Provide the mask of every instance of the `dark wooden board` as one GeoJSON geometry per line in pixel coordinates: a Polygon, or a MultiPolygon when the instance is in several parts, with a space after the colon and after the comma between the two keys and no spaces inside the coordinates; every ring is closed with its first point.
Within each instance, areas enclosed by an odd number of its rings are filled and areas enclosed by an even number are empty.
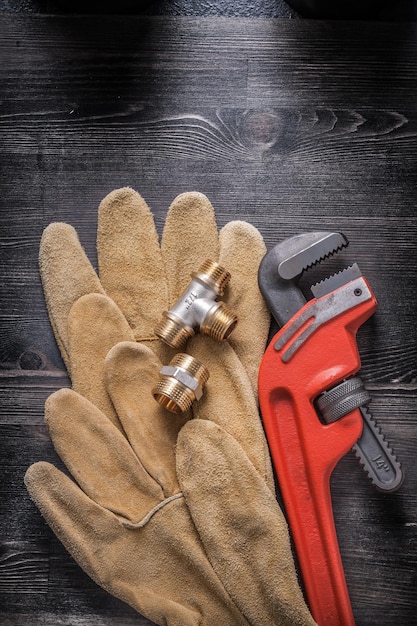
{"type": "Polygon", "coordinates": [[[416,325],[417,153],[417,25],[412,23],[332,22],[253,19],[27,16],[0,14],[0,318],[0,426],[2,438],[0,501],[0,624],[10,626],[130,625],[150,623],[94,585],[59,544],[29,499],[23,485],[23,474],[32,461],[46,459],[59,464],[43,422],[43,403],[51,392],[69,383],[49,325],[38,274],[37,257],[41,231],[52,220],[72,223],[94,264],[97,208],[103,196],[114,188],[130,184],[143,194],[152,208],[160,231],[168,205],[178,193],[194,189],[206,193],[214,204],[220,226],[234,218],[247,219],[261,230],[269,249],[280,239],[306,229],[336,229],[345,232],[351,243],[343,258],[357,261],[377,294],[380,309],[359,332],[364,378],[374,397],[372,410],[404,464],[407,479],[398,494],[383,495],[371,488],[352,453],[343,458],[332,478],[334,513],[357,626],[410,626],[417,623],[417,471],[415,457],[417,442],[416,383],[417,339],[416,325]]]}

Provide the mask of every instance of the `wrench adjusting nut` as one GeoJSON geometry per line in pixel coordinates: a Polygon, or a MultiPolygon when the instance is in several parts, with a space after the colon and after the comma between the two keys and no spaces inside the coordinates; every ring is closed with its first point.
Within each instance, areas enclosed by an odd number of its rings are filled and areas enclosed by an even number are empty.
{"type": "Polygon", "coordinates": [[[209,377],[209,373],[206,367],[189,354],[179,353],[173,357],[169,365],[162,367],[160,371],[160,379],[152,390],[152,393],[156,401],[170,412],[178,414],[187,411],[195,400],[200,400],[203,394],[203,388],[209,377]]]}
{"type": "Polygon", "coordinates": [[[155,334],[172,348],[181,348],[189,338],[199,331],[219,341],[227,339],[237,324],[237,316],[221,301],[217,301],[218,296],[223,296],[224,289],[230,280],[231,276],[227,270],[216,262],[207,259],[198,271],[191,274],[192,279],[189,285],[171,309],[163,313],[162,319],[155,329],[155,334]]]}

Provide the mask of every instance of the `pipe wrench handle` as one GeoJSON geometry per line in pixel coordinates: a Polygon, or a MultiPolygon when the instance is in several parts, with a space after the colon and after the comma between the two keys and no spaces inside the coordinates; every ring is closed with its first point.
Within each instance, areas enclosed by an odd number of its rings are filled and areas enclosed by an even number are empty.
{"type": "Polygon", "coordinates": [[[356,373],[360,368],[360,359],[356,343],[356,334],[359,327],[376,310],[377,302],[366,282],[362,277],[361,294],[356,281],[317,300],[309,301],[276,335],[266,350],[259,372],[259,398],[264,425],[295,546],[308,601],[313,617],[320,626],[354,626],[355,622],[347,588],[334,521],[330,489],[330,476],[337,462],[348,452],[361,436],[364,421],[358,408],[335,422],[326,425],[320,421],[314,402],[322,392],[356,373]]]}
{"type": "Polygon", "coordinates": [[[336,423],[326,427],[308,422],[311,405],[300,403],[285,390],[277,391],[271,395],[268,408],[262,403],[262,414],[271,452],[295,546],[310,609],[319,626],[354,626],[354,620],[335,528],[330,490],[330,475],[338,460],[347,453],[362,433],[362,420],[359,409],[336,423]],[[298,417],[304,420],[305,428],[298,429],[298,417]]]}

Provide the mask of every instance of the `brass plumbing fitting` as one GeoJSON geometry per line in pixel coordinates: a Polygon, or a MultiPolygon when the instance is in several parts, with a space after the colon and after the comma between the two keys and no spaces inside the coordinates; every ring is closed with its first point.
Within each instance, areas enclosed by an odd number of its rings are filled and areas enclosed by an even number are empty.
{"type": "Polygon", "coordinates": [[[155,334],[171,347],[178,348],[184,345],[186,341],[198,331],[208,335],[219,341],[226,340],[233,330],[237,322],[237,316],[229,310],[223,302],[216,300],[218,296],[222,296],[225,288],[231,277],[230,273],[216,262],[207,259],[198,271],[191,274],[192,280],[173,307],[168,311],[164,311],[162,319],[155,330],[155,334]]]}
{"type": "Polygon", "coordinates": [[[201,399],[203,392],[203,387],[209,377],[209,373],[206,367],[189,354],[178,353],[174,356],[169,365],[162,367],[160,371],[160,378],[152,391],[154,397],[159,404],[171,412],[176,414],[181,413],[187,410],[191,407],[193,401],[201,399]]]}

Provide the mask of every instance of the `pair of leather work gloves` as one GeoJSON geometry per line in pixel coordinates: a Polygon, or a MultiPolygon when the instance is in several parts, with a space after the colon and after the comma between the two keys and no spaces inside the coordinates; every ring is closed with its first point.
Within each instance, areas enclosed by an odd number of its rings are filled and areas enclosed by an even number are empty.
{"type": "Polygon", "coordinates": [[[268,334],[269,317],[257,286],[257,271],[266,248],[258,231],[246,222],[230,222],[218,233],[213,207],[201,193],[184,193],[175,199],[168,212],[160,244],[151,212],[142,197],[127,187],[110,193],[100,205],[97,240],[99,279],[87,257],[72,226],[60,223],[50,224],[43,233],[40,250],[40,271],[52,327],[72,382],[72,389],[63,388],[48,398],[44,412],[54,447],[74,480],[47,462],[37,462],[26,471],[25,486],[50,527],[79,565],[97,583],[155,623],[172,626],[229,626],[314,625],[297,580],[286,522],[276,500],[270,459],[257,407],[257,374],[268,334]],[[163,312],[173,304],[190,281],[190,275],[207,258],[221,262],[232,275],[225,300],[240,319],[229,341],[221,343],[200,334],[189,340],[185,349],[208,368],[210,377],[201,400],[186,414],[177,417],[158,405],[151,393],[162,364],[167,364],[175,352],[156,337],[153,331],[163,312]]]}

